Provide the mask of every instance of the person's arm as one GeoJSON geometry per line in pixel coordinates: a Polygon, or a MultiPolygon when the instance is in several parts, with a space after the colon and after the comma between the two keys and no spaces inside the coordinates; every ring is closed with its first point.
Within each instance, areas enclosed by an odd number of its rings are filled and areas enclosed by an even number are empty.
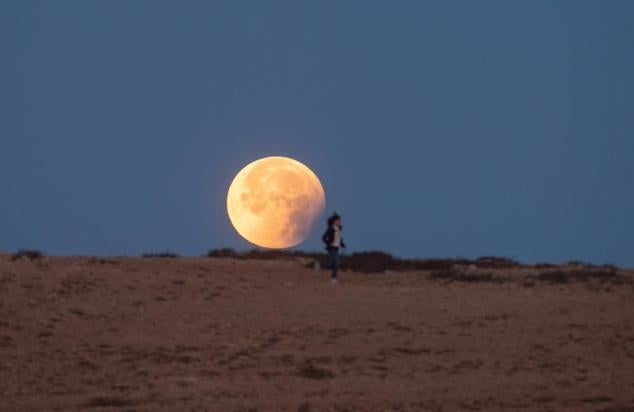
{"type": "Polygon", "coordinates": [[[333,240],[334,230],[331,228],[333,227],[329,227],[322,237],[322,240],[328,247],[331,246],[333,240]]]}

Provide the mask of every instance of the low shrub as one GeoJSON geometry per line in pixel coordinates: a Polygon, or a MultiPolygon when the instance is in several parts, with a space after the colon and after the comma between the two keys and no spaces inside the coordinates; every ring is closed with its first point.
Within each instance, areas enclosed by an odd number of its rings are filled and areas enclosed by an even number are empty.
{"type": "Polygon", "coordinates": [[[207,257],[216,258],[238,258],[239,254],[234,250],[230,248],[222,248],[220,249],[215,249],[208,251],[207,256],[206,254],[207,257]]]}
{"type": "Polygon", "coordinates": [[[207,257],[216,258],[233,258],[243,260],[249,259],[260,260],[274,260],[300,258],[316,258],[325,254],[315,253],[317,252],[292,251],[286,250],[264,249],[252,249],[247,251],[241,252],[236,251],[230,248],[223,248],[219,249],[214,249],[209,251],[206,255],[207,257]]]}
{"type": "Polygon", "coordinates": [[[157,252],[143,253],[142,256],[144,258],[175,258],[179,257],[179,255],[174,253],[169,252],[165,251],[167,252],[157,252]]]}
{"type": "Polygon", "coordinates": [[[390,254],[380,251],[369,251],[365,252],[358,252],[347,255],[343,255],[341,258],[341,265],[342,269],[363,273],[373,273],[382,272],[390,270],[395,271],[401,271],[415,269],[411,261],[397,258],[390,254]]]}
{"type": "Polygon", "coordinates": [[[540,281],[551,283],[560,283],[558,284],[568,283],[572,281],[583,282],[597,281],[601,283],[624,283],[627,279],[616,272],[616,270],[608,269],[593,270],[589,269],[587,270],[574,270],[570,271],[558,270],[549,271],[530,276],[530,278],[540,281]]]}
{"type": "Polygon", "coordinates": [[[477,259],[474,263],[477,266],[483,268],[512,268],[521,265],[516,261],[508,258],[491,256],[485,256],[477,259]]]}
{"type": "Polygon", "coordinates": [[[12,255],[11,259],[12,261],[23,260],[28,260],[32,261],[41,259],[45,256],[41,251],[32,249],[21,249],[12,255]]]}
{"type": "Polygon", "coordinates": [[[446,270],[444,271],[435,271],[430,274],[430,279],[435,280],[441,280],[449,282],[463,282],[476,283],[480,282],[501,283],[503,282],[503,279],[496,277],[489,273],[467,273],[455,270],[446,270]]]}
{"type": "MultiPolygon", "coordinates": [[[[454,267],[474,265],[481,268],[509,268],[519,266],[518,262],[507,258],[499,257],[483,257],[476,260],[461,258],[406,259],[396,257],[383,251],[374,250],[341,255],[341,269],[364,273],[376,273],[388,271],[451,271],[454,267]]],[[[224,258],[270,260],[301,258],[309,258],[313,260],[305,266],[314,268],[314,262],[318,262],[323,269],[329,269],[329,258],[327,252],[310,252],[290,250],[281,250],[253,249],[242,253],[229,248],[210,250],[206,256],[214,258],[224,258]]]]}

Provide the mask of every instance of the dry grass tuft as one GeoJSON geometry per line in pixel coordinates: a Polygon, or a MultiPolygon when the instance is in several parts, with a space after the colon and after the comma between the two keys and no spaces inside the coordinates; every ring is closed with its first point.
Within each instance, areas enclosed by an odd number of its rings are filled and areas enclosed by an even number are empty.
{"type": "Polygon", "coordinates": [[[91,408],[96,408],[125,407],[132,406],[136,405],[136,402],[130,400],[114,397],[95,397],[86,402],[85,406],[91,408]]]}
{"type": "Polygon", "coordinates": [[[309,363],[299,369],[299,376],[303,377],[303,378],[319,380],[325,379],[329,379],[334,377],[333,373],[326,369],[316,367],[311,363],[309,363]]]}

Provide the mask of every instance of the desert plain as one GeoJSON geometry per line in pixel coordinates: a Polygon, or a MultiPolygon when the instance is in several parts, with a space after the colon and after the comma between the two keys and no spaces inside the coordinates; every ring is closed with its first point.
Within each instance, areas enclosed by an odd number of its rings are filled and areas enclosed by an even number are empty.
{"type": "Polygon", "coordinates": [[[283,411],[585,411],[634,412],[634,270],[587,267],[581,265],[485,267],[474,264],[441,272],[413,270],[360,273],[344,269],[337,284],[328,283],[328,271],[312,269],[306,257],[264,260],[221,258],[44,257],[36,259],[17,259],[0,254],[0,411],[223,411],[238,412],[283,411]]]}

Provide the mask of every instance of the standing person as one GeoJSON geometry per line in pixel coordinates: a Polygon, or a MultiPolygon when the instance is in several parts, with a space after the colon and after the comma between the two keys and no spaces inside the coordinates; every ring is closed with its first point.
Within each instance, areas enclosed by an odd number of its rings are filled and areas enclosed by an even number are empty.
{"type": "Polygon", "coordinates": [[[336,212],[328,218],[327,223],[328,227],[325,233],[323,234],[322,239],[325,244],[330,257],[331,271],[332,269],[331,282],[333,283],[337,283],[337,273],[340,265],[339,248],[347,248],[343,240],[342,233],[341,217],[336,212]]]}

